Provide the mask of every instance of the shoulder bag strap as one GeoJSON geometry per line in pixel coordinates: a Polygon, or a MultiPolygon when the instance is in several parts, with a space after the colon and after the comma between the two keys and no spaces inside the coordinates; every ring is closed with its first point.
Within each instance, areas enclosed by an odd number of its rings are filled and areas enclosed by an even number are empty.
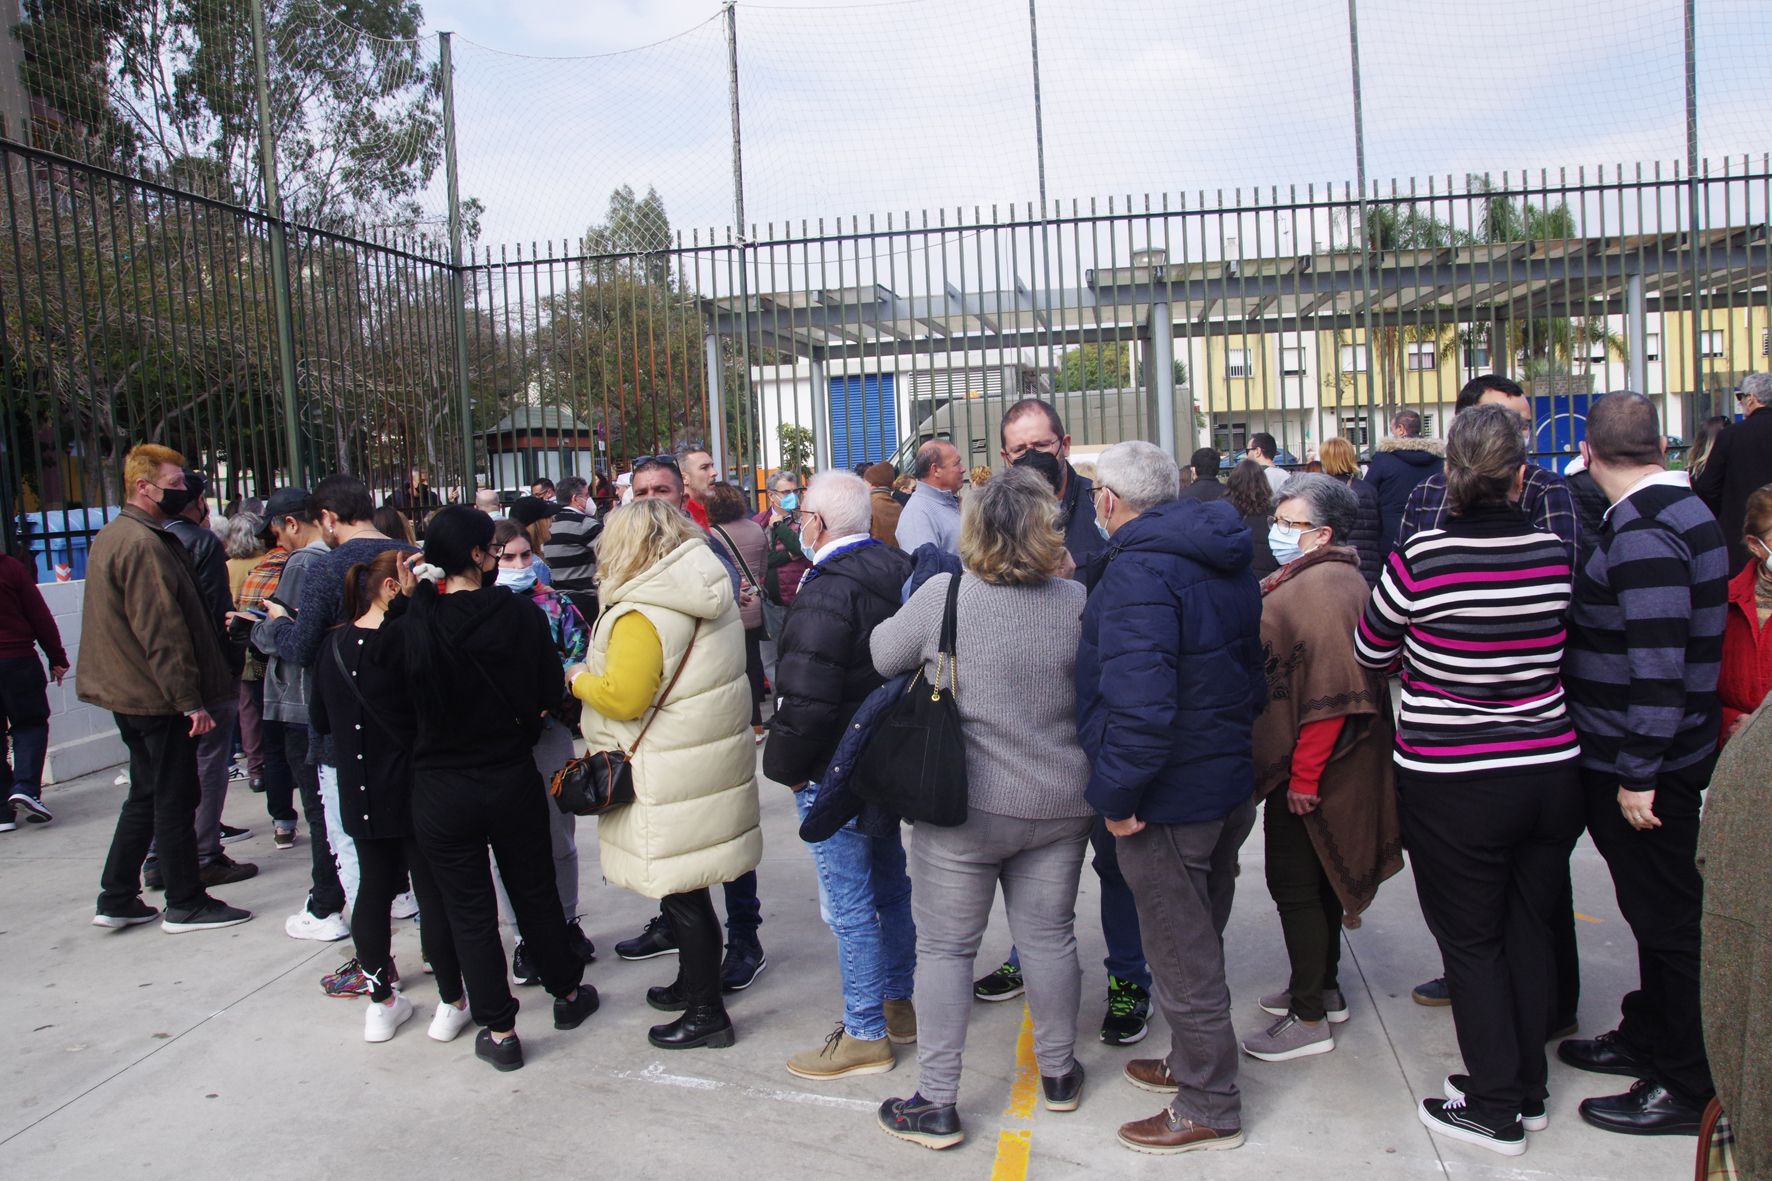
{"type": "Polygon", "coordinates": [[[628,749],[627,754],[631,758],[646,735],[681,676],[696,642],[703,620],[697,619],[688,645],[680,661],[677,669],[652,708],[652,714],[628,749]]]}
{"type": "Polygon", "coordinates": [[[712,528],[722,540],[726,549],[742,570],[749,582],[760,590],[761,584],[751,570],[738,548],[723,528],[713,524],[712,528]]]}
{"type": "Polygon", "coordinates": [[[335,638],[330,644],[335,662],[345,685],[370,719],[386,733],[392,736],[395,732],[374,708],[357,685],[356,680],[342,655],[342,644],[335,638]]]}
{"type": "Polygon", "coordinates": [[[962,575],[956,574],[951,576],[946,595],[942,625],[938,642],[938,659],[936,675],[931,687],[938,695],[942,685],[942,668],[945,663],[947,671],[946,684],[950,693],[957,699],[957,601],[962,575]]]}

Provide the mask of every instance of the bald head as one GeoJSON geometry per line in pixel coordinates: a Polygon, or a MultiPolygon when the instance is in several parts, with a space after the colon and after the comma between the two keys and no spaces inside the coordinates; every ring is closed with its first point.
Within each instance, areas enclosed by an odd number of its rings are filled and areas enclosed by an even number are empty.
{"type": "Polygon", "coordinates": [[[919,481],[950,492],[957,492],[964,480],[965,470],[960,451],[948,441],[936,439],[925,443],[917,450],[913,472],[919,481]]]}

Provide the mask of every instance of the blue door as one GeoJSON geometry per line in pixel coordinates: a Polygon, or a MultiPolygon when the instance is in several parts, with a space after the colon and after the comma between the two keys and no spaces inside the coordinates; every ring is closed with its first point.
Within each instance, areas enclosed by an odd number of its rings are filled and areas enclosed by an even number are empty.
{"type": "Polygon", "coordinates": [[[836,470],[850,470],[858,463],[874,463],[883,460],[896,450],[898,439],[894,375],[888,373],[832,377],[829,382],[832,466],[836,470]]]}
{"type": "Polygon", "coordinates": [[[1578,445],[1585,437],[1587,412],[1594,395],[1590,393],[1542,395],[1534,398],[1535,434],[1534,450],[1542,453],[1535,460],[1561,474],[1578,451],[1578,445]]]}

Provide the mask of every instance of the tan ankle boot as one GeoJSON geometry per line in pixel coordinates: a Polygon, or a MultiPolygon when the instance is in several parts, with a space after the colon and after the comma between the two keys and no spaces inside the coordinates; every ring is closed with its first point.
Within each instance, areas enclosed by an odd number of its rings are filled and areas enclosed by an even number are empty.
{"type": "Polygon", "coordinates": [[[842,1025],[838,1025],[821,1047],[794,1055],[787,1063],[787,1069],[796,1076],[812,1080],[824,1080],[856,1075],[887,1073],[895,1067],[895,1056],[888,1038],[869,1041],[859,1040],[848,1036],[842,1025]]]}
{"type": "Polygon", "coordinates": [[[907,1045],[916,1043],[918,1034],[917,1016],[911,999],[886,999],[883,1003],[889,1041],[895,1045],[907,1045]]]}

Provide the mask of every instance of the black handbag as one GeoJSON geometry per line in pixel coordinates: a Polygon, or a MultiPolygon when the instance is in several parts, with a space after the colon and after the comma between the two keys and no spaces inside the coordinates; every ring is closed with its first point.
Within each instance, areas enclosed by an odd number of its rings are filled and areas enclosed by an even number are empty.
{"type": "Polygon", "coordinates": [[[903,695],[882,714],[856,763],[851,781],[854,793],[909,820],[948,828],[965,823],[968,813],[968,785],[963,734],[957,706],[957,600],[961,577],[953,574],[948,588],[934,676],[926,680],[920,668],[903,695]]]}
{"type": "Polygon", "coordinates": [[[652,714],[628,749],[594,751],[568,761],[554,774],[549,786],[550,793],[560,811],[580,816],[600,815],[620,806],[634,803],[636,798],[632,776],[632,757],[678,681],[692,652],[702,621],[698,619],[678,668],[654,705],[652,714]]]}

